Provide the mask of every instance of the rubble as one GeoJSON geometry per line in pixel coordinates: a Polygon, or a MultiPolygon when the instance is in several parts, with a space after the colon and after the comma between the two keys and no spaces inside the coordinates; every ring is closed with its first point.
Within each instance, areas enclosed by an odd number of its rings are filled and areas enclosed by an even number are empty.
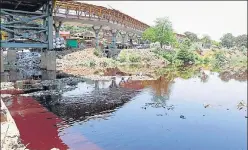
{"type": "Polygon", "coordinates": [[[58,37],[60,38],[54,38],[53,41],[53,48],[65,48],[66,46],[66,42],[63,37],[58,37]]]}
{"type": "Polygon", "coordinates": [[[24,76],[29,77],[33,75],[37,76],[41,75],[40,66],[41,60],[40,56],[41,57],[40,53],[36,52],[25,51],[21,52],[18,52],[17,55],[17,66],[18,70],[17,71],[21,73],[24,76]]]}

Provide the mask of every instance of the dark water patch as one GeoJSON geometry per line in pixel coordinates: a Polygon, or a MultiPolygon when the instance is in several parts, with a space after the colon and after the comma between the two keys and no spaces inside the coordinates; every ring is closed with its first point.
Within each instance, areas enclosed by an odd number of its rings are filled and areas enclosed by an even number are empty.
{"type": "Polygon", "coordinates": [[[133,97],[139,93],[137,91],[120,88],[115,88],[117,89],[100,89],[96,91],[92,91],[90,94],[86,94],[82,95],[79,97],[64,97],[60,95],[56,96],[52,95],[48,95],[39,97],[40,96],[34,96],[43,106],[65,120],[69,119],[70,118],[74,120],[74,121],[78,121],[86,118],[84,117],[86,116],[90,116],[98,114],[100,114],[105,111],[112,110],[113,110],[120,107],[133,98],[131,97],[133,97]]]}

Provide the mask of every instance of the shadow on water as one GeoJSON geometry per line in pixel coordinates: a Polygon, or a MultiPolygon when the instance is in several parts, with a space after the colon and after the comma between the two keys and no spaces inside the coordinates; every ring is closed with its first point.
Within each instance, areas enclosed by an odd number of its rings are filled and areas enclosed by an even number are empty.
{"type": "Polygon", "coordinates": [[[57,95],[52,95],[32,96],[41,103],[46,108],[65,120],[70,120],[70,122],[77,121],[81,121],[85,119],[89,116],[100,114],[113,111],[117,109],[122,106],[129,101],[136,95],[138,94],[138,91],[128,89],[120,87],[117,83],[115,79],[113,79],[104,86],[106,87],[100,87],[99,81],[87,82],[79,87],[87,91],[89,86],[93,88],[93,90],[84,93],[80,93],[80,91],[76,92],[76,95],[72,96],[67,96],[63,94],[57,95]]]}

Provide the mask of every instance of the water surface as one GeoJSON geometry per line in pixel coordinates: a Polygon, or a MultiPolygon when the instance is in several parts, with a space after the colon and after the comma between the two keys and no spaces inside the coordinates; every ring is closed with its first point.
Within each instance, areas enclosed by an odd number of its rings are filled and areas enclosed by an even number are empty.
{"type": "Polygon", "coordinates": [[[82,149],[81,144],[93,143],[95,149],[112,150],[198,150],[245,150],[247,147],[247,118],[245,117],[247,113],[247,107],[240,107],[238,104],[243,100],[246,104],[247,98],[247,81],[239,81],[232,79],[225,80],[221,79],[219,74],[206,71],[188,78],[176,77],[168,79],[168,76],[162,76],[156,80],[146,81],[138,81],[121,82],[121,77],[117,76],[113,81],[93,81],[89,80],[78,84],[76,89],[66,92],[59,96],[41,97],[36,97],[36,99],[41,105],[65,122],[56,128],[59,137],[64,144],[71,149],[82,149]],[[82,138],[87,140],[82,143],[82,138]],[[114,103],[117,99],[118,104],[114,103]]]}

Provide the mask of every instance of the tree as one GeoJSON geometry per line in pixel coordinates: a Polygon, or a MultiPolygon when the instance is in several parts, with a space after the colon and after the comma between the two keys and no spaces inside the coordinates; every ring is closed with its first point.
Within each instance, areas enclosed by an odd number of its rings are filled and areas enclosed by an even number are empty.
{"type": "Polygon", "coordinates": [[[226,35],[225,33],[221,39],[220,38],[222,46],[228,48],[228,49],[234,46],[235,41],[235,37],[230,33],[227,33],[226,35]]]}
{"type": "Polygon", "coordinates": [[[245,34],[241,35],[240,35],[235,38],[235,44],[238,48],[239,47],[245,46],[247,49],[247,35],[245,34]]]}
{"type": "Polygon", "coordinates": [[[142,36],[143,39],[148,40],[154,42],[159,42],[161,47],[162,48],[164,44],[171,45],[173,45],[176,41],[172,26],[172,24],[169,20],[168,18],[157,18],[155,22],[155,26],[151,27],[146,30],[145,31],[142,36]]]}
{"type": "Polygon", "coordinates": [[[152,42],[156,42],[155,30],[154,32],[154,30],[156,29],[151,27],[147,29],[143,32],[142,39],[151,41],[152,42]]]}
{"type": "Polygon", "coordinates": [[[193,63],[195,62],[194,55],[189,49],[191,45],[190,40],[188,39],[186,39],[181,45],[176,57],[176,59],[180,60],[181,61],[185,64],[190,63],[190,62],[193,63]]]}
{"type": "Polygon", "coordinates": [[[206,48],[210,48],[211,46],[211,40],[210,36],[206,35],[205,34],[201,40],[202,44],[203,42],[203,47],[206,48]]]}
{"type": "Polygon", "coordinates": [[[190,39],[191,42],[197,42],[199,40],[196,34],[188,31],[184,33],[188,39],[190,39]]]}

